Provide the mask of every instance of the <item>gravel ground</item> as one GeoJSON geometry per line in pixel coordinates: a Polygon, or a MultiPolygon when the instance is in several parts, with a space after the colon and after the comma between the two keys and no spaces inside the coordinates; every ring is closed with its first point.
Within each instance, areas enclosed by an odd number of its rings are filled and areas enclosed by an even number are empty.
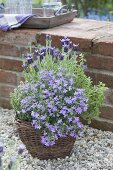
{"type": "MultiPolygon", "coordinates": [[[[24,153],[21,160],[21,170],[113,170],[113,133],[107,131],[107,132],[87,127],[86,125],[84,128],[84,137],[80,138],[77,139],[75,143],[73,151],[71,157],[66,157],[65,159],[47,160],[41,161],[37,158],[33,159],[27,151],[26,149],[24,153]]],[[[14,118],[14,111],[1,108],[0,109],[0,141],[4,142],[5,147],[4,160],[4,166],[6,166],[8,162],[7,161],[11,155],[16,155],[18,146],[22,143],[18,136],[19,135],[15,133],[14,118]]]]}

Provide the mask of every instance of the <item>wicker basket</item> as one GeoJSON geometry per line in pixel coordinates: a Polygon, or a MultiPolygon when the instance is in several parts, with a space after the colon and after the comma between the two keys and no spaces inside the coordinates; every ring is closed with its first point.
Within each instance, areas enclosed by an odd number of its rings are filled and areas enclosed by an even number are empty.
{"type": "Polygon", "coordinates": [[[55,145],[51,146],[52,147],[47,147],[41,144],[40,139],[40,135],[36,133],[35,129],[32,126],[30,122],[20,121],[21,120],[17,121],[16,122],[17,130],[22,141],[26,146],[26,147],[30,154],[34,157],[36,157],[40,159],[50,159],[59,158],[63,158],[70,155],[71,152],[75,141],[76,140],[70,137],[63,138],[59,138],[55,145]]]}

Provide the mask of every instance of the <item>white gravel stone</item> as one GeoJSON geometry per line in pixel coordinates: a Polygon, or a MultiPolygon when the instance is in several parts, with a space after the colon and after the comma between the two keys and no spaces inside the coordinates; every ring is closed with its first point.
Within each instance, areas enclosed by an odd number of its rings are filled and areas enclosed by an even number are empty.
{"type": "MultiPolygon", "coordinates": [[[[60,158],[52,160],[45,160],[43,161],[36,158],[32,158],[32,157],[28,152],[26,149],[21,159],[21,170],[112,170],[113,168],[113,133],[108,131],[103,131],[87,127],[86,125],[84,128],[84,137],[81,137],[77,139],[74,145],[73,151],[71,156],[70,157],[68,156],[64,159],[60,159],[60,158]]],[[[3,160],[4,164],[4,168],[5,170],[7,164],[8,164],[9,157],[12,155],[17,155],[17,150],[18,146],[22,143],[18,136],[16,132],[14,120],[15,114],[13,110],[9,110],[1,108],[0,109],[0,142],[3,142],[5,147],[5,151],[3,160]]]]}

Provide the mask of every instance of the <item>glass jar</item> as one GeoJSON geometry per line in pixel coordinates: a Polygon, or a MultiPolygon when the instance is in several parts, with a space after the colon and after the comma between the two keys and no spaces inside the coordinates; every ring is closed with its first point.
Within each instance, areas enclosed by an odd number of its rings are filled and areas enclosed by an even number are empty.
{"type": "Polygon", "coordinates": [[[7,13],[14,14],[32,14],[32,0],[7,0],[6,4],[7,12],[7,13]]]}

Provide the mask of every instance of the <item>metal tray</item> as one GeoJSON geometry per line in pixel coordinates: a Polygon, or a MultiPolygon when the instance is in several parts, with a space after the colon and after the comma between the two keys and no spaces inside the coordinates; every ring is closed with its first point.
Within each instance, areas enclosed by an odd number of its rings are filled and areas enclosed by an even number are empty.
{"type": "Polygon", "coordinates": [[[33,9],[33,14],[35,14],[38,16],[34,16],[28,19],[22,26],[24,28],[45,28],[45,29],[54,27],[67,23],[71,22],[75,17],[76,15],[77,17],[77,10],[69,11],[68,11],[64,13],[60,13],[61,11],[61,10],[54,12],[53,10],[45,9],[48,11],[44,11],[44,9],[40,9],[36,8],[38,9],[33,9]],[[46,17],[45,15],[46,13],[46,17]]]}

